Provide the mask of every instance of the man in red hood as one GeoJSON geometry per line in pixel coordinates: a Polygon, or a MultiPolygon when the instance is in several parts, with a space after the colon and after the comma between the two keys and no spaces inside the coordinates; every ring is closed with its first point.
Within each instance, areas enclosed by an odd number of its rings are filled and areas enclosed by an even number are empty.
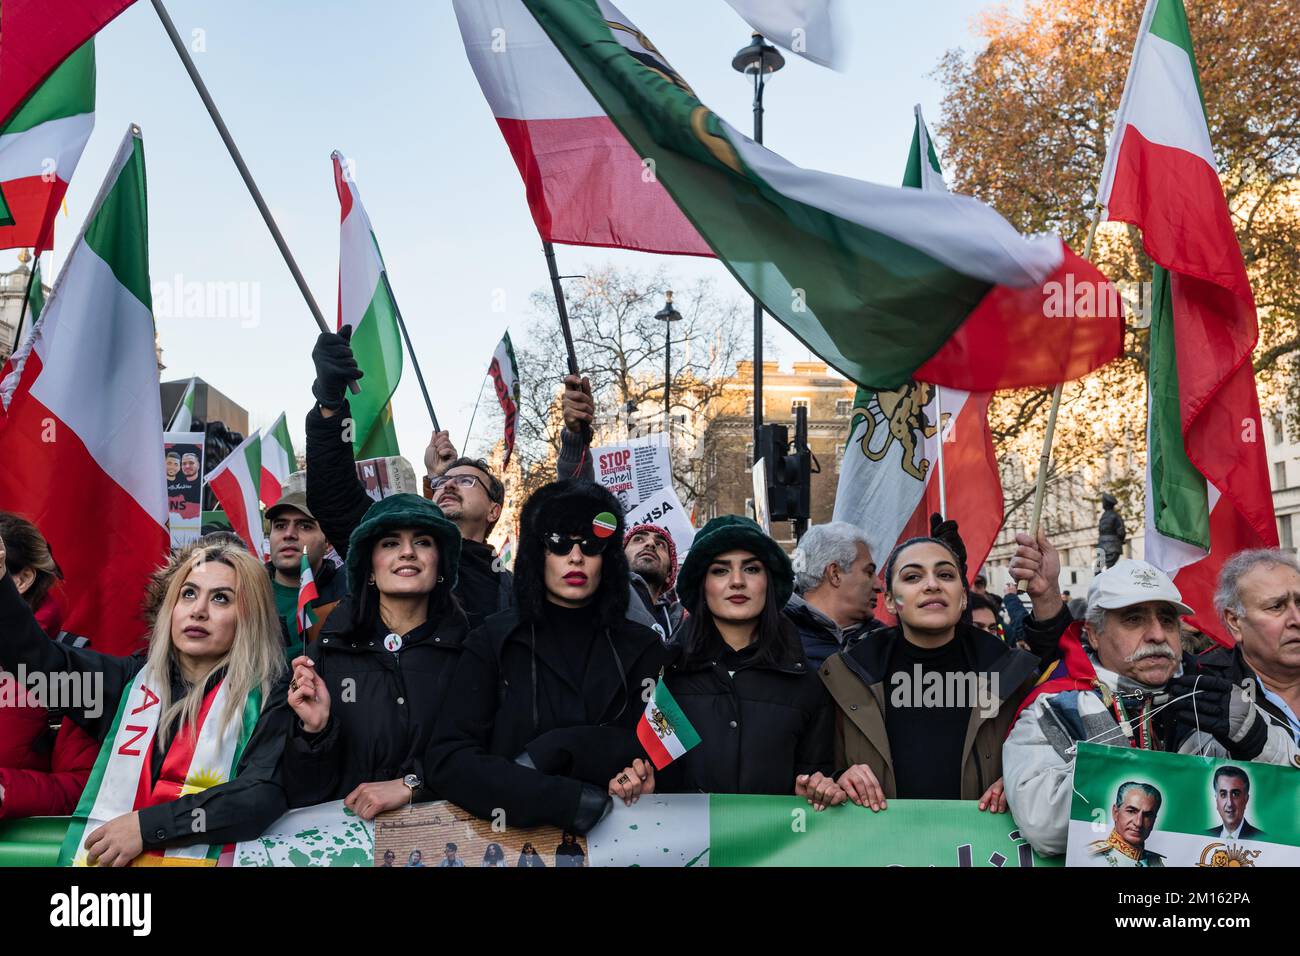
{"type": "Polygon", "coordinates": [[[678,568],[678,560],[675,545],[670,533],[663,527],[647,523],[631,526],[624,535],[624,550],[629,565],[632,590],[654,619],[653,628],[659,631],[666,642],[683,621],[683,610],[675,595],[674,589],[678,568]]]}

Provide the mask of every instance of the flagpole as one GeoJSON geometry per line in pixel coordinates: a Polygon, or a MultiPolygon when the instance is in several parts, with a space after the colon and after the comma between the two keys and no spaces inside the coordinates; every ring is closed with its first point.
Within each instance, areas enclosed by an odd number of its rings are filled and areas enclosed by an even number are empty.
{"type": "MultiPolygon", "coordinates": [[[[267,205],[174,24],[161,0],[151,0],[153,6],[247,188],[321,332],[331,332],[311,291],[267,205]]],[[[351,381],[348,389],[355,394],[361,392],[358,383],[351,381]]]]}
{"type": "MultiPolygon", "coordinates": [[[[1146,0],[1120,104],[1113,120],[1113,127],[1104,162],[1093,214],[1082,257],[1089,260],[1100,219],[1108,201],[1117,153],[1115,140],[1122,128],[1130,98],[1138,55],[1154,17],[1159,0],[1146,0]]],[[[1053,394],[1040,462],[1031,523],[1031,535],[1036,541],[1039,531],[1047,471],[1050,465],[1051,446],[1064,383],[1058,383],[1053,394]]],[[[1018,589],[1024,594],[1026,582],[1021,581],[1018,589]]]]}
{"type": "Polygon", "coordinates": [[[469,442],[472,436],[472,428],[481,399],[483,391],[487,378],[487,373],[485,373],[481,381],[479,393],[478,392],[467,431],[463,449],[467,455],[469,442]]]}
{"type": "MultiPolygon", "coordinates": [[[[549,241],[543,240],[543,249],[547,264],[567,354],[568,374],[575,376],[580,375],[567,309],[567,304],[557,268],[553,244],[549,241]]],[[[591,444],[592,432],[590,425],[583,423],[581,430],[585,444],[591,444]]]]}
{"type": "Polygon", "coordinates": [[[941,517],[946,520],[948,516],[946,504],[946,489],[944,465],[944,435],[942,401],[942,387],[936,384],[936,415],[938,422],[938,444],[937,459],[940,501],[939,509],[941,517]]]}
{"type": "Polygon", "coordinates": [[[415,372],[434,430],[441,431],[439,423],[433,408],[423,375],[395,296],[385,269],[382,269],[380,274],[390,301],[393,305],[395,316],[415,372]]]}
{"type": "MultiPolygon", "coordinates": [[[[1061,402],[1064,383],[1058,383],[1054,390],[1039,465],[1033,508],[1030,534],[1036,541],[1039,531],[1047,476],[1050,465],[1055,426],[1061,402]]],[[[1090,258],[1103,207],[1099,203],[1095,208],[1082,255],[1085,260],[1090,258]]]]}

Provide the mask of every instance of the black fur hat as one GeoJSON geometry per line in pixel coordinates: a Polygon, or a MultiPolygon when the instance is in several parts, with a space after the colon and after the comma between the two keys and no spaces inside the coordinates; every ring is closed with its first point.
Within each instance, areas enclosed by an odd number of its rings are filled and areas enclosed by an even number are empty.
{"type": "Polygon", "coordinates": [[[602,555],[601,581],[591,606],[599,626],[612,628],[621,621],[626,613],[629,596],[628,563],[622,547],[624,516],[619,500],[603,487],[593,482],[579,479],[567,479],[545,485],[533,494],[523,506],[520,521],[520,540],[514,567],[514,590],[521,620],[541,620],[546,602],[544,567],[546,552],[543,537],[550,533],[593,535],[593,520],[602,514],[612,515],[616,523],[607,539],[609,543],[602,555]]]}

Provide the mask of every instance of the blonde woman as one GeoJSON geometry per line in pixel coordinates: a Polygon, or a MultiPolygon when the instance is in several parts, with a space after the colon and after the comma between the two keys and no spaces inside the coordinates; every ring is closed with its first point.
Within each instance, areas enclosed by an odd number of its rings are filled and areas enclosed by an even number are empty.
{"type": "Polygon", "coordinates": [[[286,809],[277,769],[287,728],[281,632],[265,570],[247,551],[233,545],[193,546],[173,561],[146,650],[131,657],[116,657],[54,643],[43,634],[6,572],[6,551],[0,541],[0,667],[44,676],[51,686],[63,686],[70,699],[53,702],[102,745],[64,843],[59,862],[74,865],[201,865],[213,863],[225,844],[257,836],[286,809]]]}

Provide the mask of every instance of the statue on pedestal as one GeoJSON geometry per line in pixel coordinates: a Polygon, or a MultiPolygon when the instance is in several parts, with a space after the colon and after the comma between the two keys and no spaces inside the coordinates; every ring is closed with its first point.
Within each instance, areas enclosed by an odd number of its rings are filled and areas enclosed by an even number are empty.
{"type": "Polygon", "coordinates": [[[1126,528],[1123,518],[1116,512],[1117,499],[1109,493],[1103,493],[1102,497],[1103,513],[1100,519],[1098,529],[1099,534],[1098,550],[1102,554],[1104,569],[1112,568],[1122,555],[1122,550],[1126,537],[1126,528]]]}

